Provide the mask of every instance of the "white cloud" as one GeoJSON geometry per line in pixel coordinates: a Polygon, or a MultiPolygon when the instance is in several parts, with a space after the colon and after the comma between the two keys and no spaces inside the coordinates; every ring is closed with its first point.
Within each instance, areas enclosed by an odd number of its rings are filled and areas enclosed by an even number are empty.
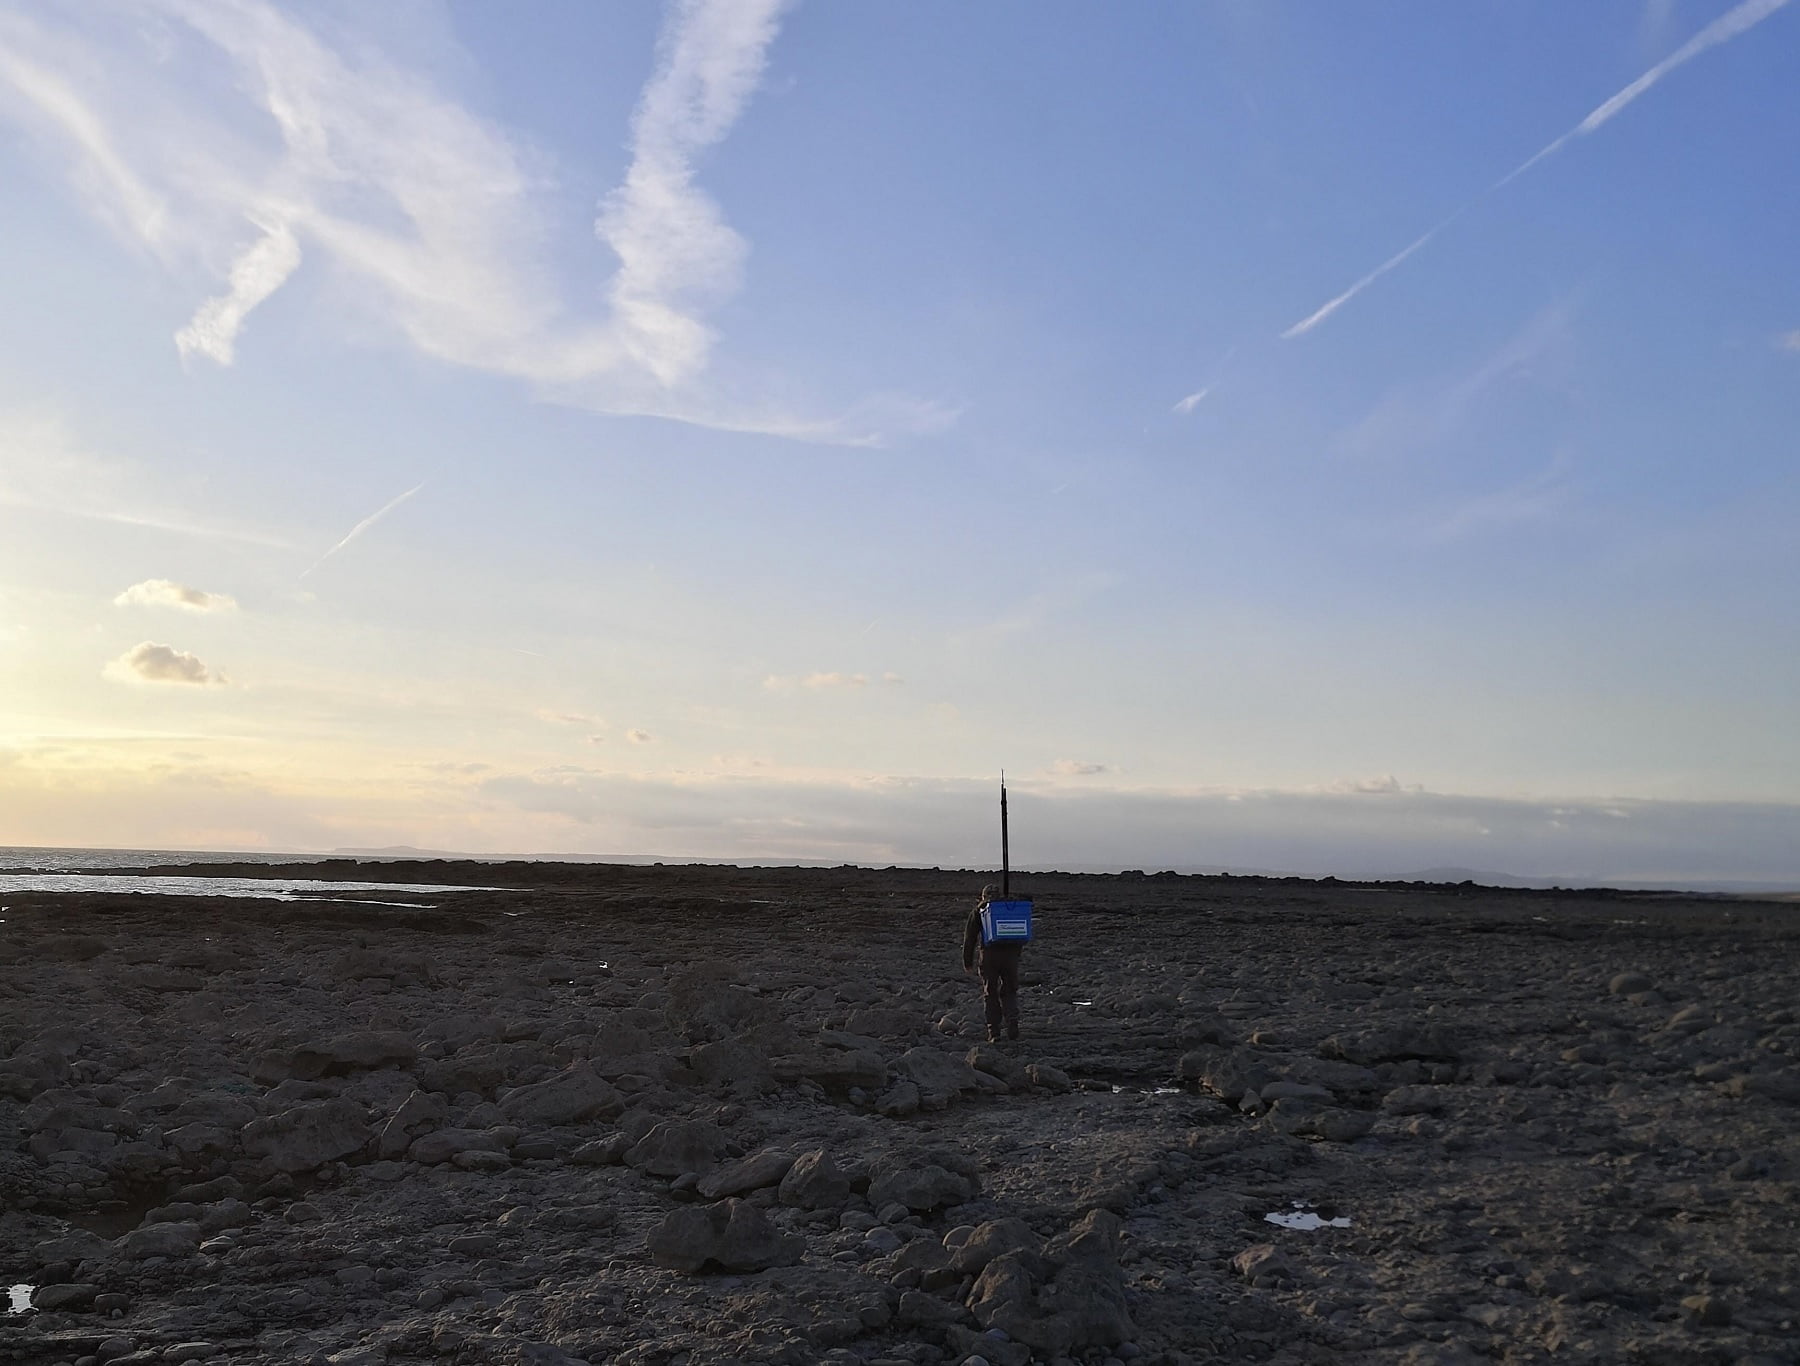
{"type": "Polygon", "coordinates": [[[166,644],[144,641],[109,663],[104,671],[106,676],[116,681],[146,683],[200,685],[223,684],[227,681],[224,675],[211,670],[195,655],[178,650],[166,644]]]}
{"type": "Polygon", "coordinates": [[[1059,776],[1094,776],[1106,773],[1110,770],[1105,764],[1078,761],[1070,759],[1061,759],[1054,762],[1050,771],[1059,776]]]}
{"type": "Polygon", "coordinates": [[[1172,411],[1177,414],[1185,416],[1193,411],[1195,407],[1207,397],[1210,392],[1210,385],[1186,396],[1173,405],[1172,411]]]}
{"type": "Polygon", "coordinates": [[[301,261],[301,249],[289,225],[275,220],[264,229],[265,235],[245,249],[230,268],[230,292],[207,301],[174,339],[183,356],[199,353],[225,366],[234,362],[236,338],[250,312],[278,289],[294,273],[301,261]]]}
{"type": "Polygon", "coordinates": [[[1778,337],[1776,342],[1777,348],[1792,352],[1800,352],[1800,328],[1786,333],[1778,337]]]}
{"type": "Polygon", "coordinates": [[[201,590],[166,579],[151,579],[132,585],[112,599],[115,606],[146,605],[172,607],[195,612],[217,612],[234,610],[238,603],[229,595],[201,590]]]}
{"type": "Polygon", "coordinates": [[[872,683],[888,686],[900,685],[905,681],[898,673],[888,670],[875,677],[861,672],[831,671],[816,671],[801,675],[770,675],[764,678],[762,686],[768,691],[784,691],[796,688],[817,691],[866,688],[872,683]]]}
{"type": "Polygon", "coordinates": [[[209,296],[174,336],[182,355],[233,364],[256,309],[302,271],[350,285],[330,295],[439,361],[524,380],[550,399],[602,412],[643,415],[832,444],[879,444],[885,432],[932,430],[955,418],[943,405],[879,394],[832,416],[811,416],[732,396],[709,371],[716,335],[706,314],[737,289],[747,246],[697,182],[696,158],[726,137],[760,82],[786,0],[680,0],[669,7],[654,66],[631,123],[629,167],[593,225],[619,262],[601,308],[571,305],[594,289],[565,279],[551,258],[553,169],[545,157],[445,94],[427,71],[389,59],[369,32],[328,30],[313,8],[282,9],[263,0],[145,0],[142,7],[0,16],[0,112],[42,134],[94,212],[184,281],[201,281],[209,296]]]}
{"type": "Polygon", "coordinates": [[[607,723],[603,718],[582,712],[557,710],[552,708],[540,708],[536,713],[537,718],[549,724],[579,726],[593,728],[605,727],[607,723]]]}
{"type": "Polygon", "coordinates": [[[626,738],[630,743],[642,745],[651,743],[653,738],[649,733],[641,729],[632,728],[626,732],[626,738]]]}

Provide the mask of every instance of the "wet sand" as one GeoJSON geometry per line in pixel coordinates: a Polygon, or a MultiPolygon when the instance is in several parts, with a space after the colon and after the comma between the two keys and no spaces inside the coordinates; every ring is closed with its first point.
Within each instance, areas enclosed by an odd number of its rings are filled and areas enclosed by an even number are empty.
{"type": "Polygon", "coordinates": [[[982,1045],[977,992],[959,966],[961,922],[984,874],[925,871],[337,861],[317,865],[184,867],[170,873],[487,884],[494,891],[293,904],[185,897],[8,893],[0,948],[0,1274],[36,1288],[36,1309],[0,1319],[0,1362],[153,1361],[616,1363],[1048,1361],[1795,1362],[1800,1325],[1800,972],[1800,907],[1751,900],[1208,877],[1041,875],[1018,880],[1039,904],[1018,1044],[982,1045]]]}

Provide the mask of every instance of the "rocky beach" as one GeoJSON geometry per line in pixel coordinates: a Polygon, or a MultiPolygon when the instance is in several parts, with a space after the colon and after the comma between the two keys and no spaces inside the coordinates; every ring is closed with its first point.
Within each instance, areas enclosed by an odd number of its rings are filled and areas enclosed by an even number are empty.
{"type": "MultiPolygon", "coordinates": [[[[1040,936],[1026,953],[1021,1041],[984,1044],[976,985],[960,969],[961,926],[984,875],[941,871],[335,861],[280,870],[309,878],[482,886],[443,895],[355,892],[327,901],[11,892],[0,925],[0,1270],[16,1289],[0,1328],[0,1362],[237,1362],[655,1366],[1265,1362],[1788,1364],[1800,1359],[1800,905],[1719,897],[1142,874],[1029,876],[1040,936]]],[[[161,872],[264,877],[270,868],[209,866],[161,872]]]]}

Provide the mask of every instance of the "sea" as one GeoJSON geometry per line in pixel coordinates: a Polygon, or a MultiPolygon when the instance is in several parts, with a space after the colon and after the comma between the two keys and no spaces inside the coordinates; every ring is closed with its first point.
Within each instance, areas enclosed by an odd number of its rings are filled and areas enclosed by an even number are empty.
{"type": "MultiPolygon", "coordinates": [[[[248,853],[236,851],[187,851],[26,847],[0,847],[0,896],[13,892],[139,893],[288,900],[354,900],[370,905],[368,897],[344,898],[341,893],[378,891],[419,895],[488,889],[466,885],[332,880],[272,877],[202,877],[167,874],[150,875],[125,871],[199,863],[262,864],[277,867],[284,864],[311,864],[332,856],[306,853],[248,853]]],[[[419,902],[374,903],[417,906],[419,902]]]]}

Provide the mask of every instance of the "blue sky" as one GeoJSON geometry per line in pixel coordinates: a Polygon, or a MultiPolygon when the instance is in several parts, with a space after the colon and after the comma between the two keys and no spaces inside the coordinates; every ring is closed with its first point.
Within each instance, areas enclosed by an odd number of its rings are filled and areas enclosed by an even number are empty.
{"type": "Polygon", "coordinates": [[[284,5],[156,0],[77,7],[12,0],[0,17],[0,838],[10,843],[299,848],[400,844],[469,850],[976,862],[989,855],[992,776],[1013,776],[1028,862],[1398,872],[1445,863],[1566,876],[1800,879],[1795,430],[1800,430],[1800,188],[1786,171],[1800,123],[1800,9],[1781,0],[1464,4],[540,4],[527,19],[485,4],[284,5]]]}

